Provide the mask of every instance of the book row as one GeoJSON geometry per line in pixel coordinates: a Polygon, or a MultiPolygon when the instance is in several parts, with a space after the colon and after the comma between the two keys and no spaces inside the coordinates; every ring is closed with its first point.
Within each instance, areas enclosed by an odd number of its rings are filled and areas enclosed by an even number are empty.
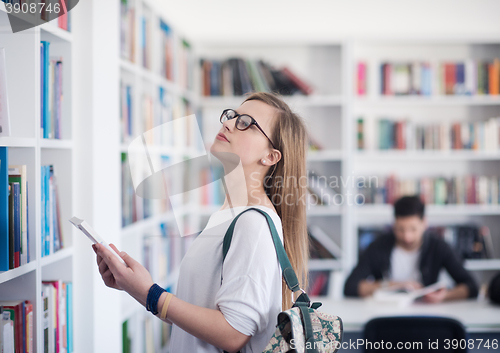
{"type": "Polygon", "coordinates": [[[322,228],[316,225],[311,224],[307,226],[307,231],[309,236],[310,252],[310,259],[342,259],[342,250],[330,236],[324,232],[322,228]]]}
{"type": "MultiPolygon", "coordinates": [[[[152,182],[143,181],[141,188],[143,194],[137,195],[136,188],[139,186],[134,187],[132,176],[132,171],[136,170],[135,164],[130,165],[128,153],[121,153],[121,199],[122,221],[122,228],[140,220],[145,219],[151,216],[167,212],[170,208],[170,201],[166,198],[159,198],[147,197],[155,186],[162,187],[164,186],[153,184],[154,178],[148,179],[152,182]]],[[[161,156],[160,165],[162,165],[160,172],[170,164],[170,158],[167,156],[161,156]]],[[[165,192],[165,190],[158,190],[158,192],[165,192]]]]}
{"type": "Polygon", "coordinates": [[[178,83],[179,87],[185,90],[192,89],[194,81],[193,76],[193,71],[194,59],[191,46],[186,40],[181,38],[176,42],[172,29],[164,20],[160,18],[158,27],[154,26],[153,13],[146,7],[143,8],[143,12],[140,18],[136,19],[137,13],[135,8],[130,0],[122,0],[120,4],[120,47],[121,57],[131,62],[135,62],[136,46],[139,51],[139,56],[140,64],[146,69],[153,70],[153,47],[158,48],[159,58],[159,75],[168,80],[178,83]],[[158,43],[153,43],[153,31],[158,31],[158,43]],[[139,32],[137,38],[137,28],[139,32]]]}
{"type": "Polygon", "coordinates": [[[0,188],[0,212],[3,220],[0,233],[0,271],[5,271],[16,268],[31,261],[30,250],[30,235],[28,211],[28,193],[27,170],[26,165],[8,165],[8,147],[0,147],[0,183],[6,187],[0,188]]]}
{"type": "Polygon", "coordinates": [[[53,353],[73,353],[73,288],[71,282],[66,282],[59,280],[54,281],[42,281],[42,305],[43,313],[42,319],[43,341],[44,352],[53,353]]]}
{"type": "Polygon", "coordinates": [[[137,136],[144,134],[147,144],[166,147],[174,147],[178,150],[185,148],[193,148],[198,149],[202,147],[204,141],[198,141],[193,138],[196,129],[203,129],[201,124],[191,126],[188,120],[183,119],[176,121],[177,118],[188,116],[195,113],[192,105],[188,100],[181,98],[176,99],[162,87],[158,87],[157,96],[146,93],[142,94],[140,102],[137,103],[141,105],[140,117],[134,114],[134,105],[136,101],[135,96],[134,87],[122,81],[120,84],[120,105],[121,143],[129,143],[137,136]]]}
{"type": "Polygon", "coordinates": [[[357,146],[358,150],[389,149],[426,150],[467,150],[498,151],[500,147],[500,117],[493,117],[483,121],[470,122],[464,121],[443,121],[439,123],[417,123],[409,119],[392,119],[386,118],[376,119],[367,119],[361,118],[357,119],[357,146]]]}
{"type": "Polygon", "coordinates": [[[302,94],[307,95],[313,93],[313,88],[294,73],[286,66],[280,69],[275,68],[270,64],[262,60],[256,60],[240,58],[229,58],[225,60],[219,60],[203,58],[200,59],[201,71],[201,79],[202,95],[207,96],[238,96],[254,91],[269,92],[273,92],[285,95],[302,94]]]}
{"type": "MultiPolygon", "coordinates": [[[[0,197],[2,201],[0,211],[5,220],[2,224],[0,235],[1,250],[0,255],[0,271],[6,271],[29,263],[31,258],[31,244],[32,238],[29,226],[28,170],[26,165],[9,165],[7,157],[8,147],[0,147],[0,182],[4,182],[8,187],[1,188],[0,197]]],[[[53,165],[41,166],[41,244],[42,248],[41,256],[47,256],[63,248],[65,244],[61,223],[59,193],[53,165]]]]}
{"type": "MultiPolygon", "coordinates": [[[[500,254],[495,254],[490,228],[488,226],[471,223],[461,224],[441,226],[434,225],[427,228],[426,231],[427,232],[440,237],[448,243],[455,251],[457,256],[461,259],[489,259],[496,258],[500,254]]],[[[359,255],[379,236],[391,232],[391,226],[386,225],[382,226],[362,227],[358,228],[359,245],[358,249],[359,255]]]]}
{"type": "Polygon", "coordinates": [[[41,60],[40,64],[41,80],[41,105],[40,137],[45,138],[50,138],[61,139],[62,104],[63,98],[63,57],[50,57],[50,42],[46,41],[40,41],[40,56],[41,60]]]}
{"type": "Polygon", "coordinates": [[[170,340],[172,325],[170,325],[149,315],[145,315],[141,313],[132,316],[122,322],[122,348],[123,353],[132,353],[140,350],[146,353],[153,353],[163,351],[168,347],[170,340]],[[143,342],[138,341],[141,334],[144,337],[143,342]]]}
{"type": "Polygon", "coordinates": [[[34,325],[33,304],[28,300],[15,300],[11,301],[0,301],[0,352],[5,353],[34,353],[34,345],[36,345],[36,337],[34,337],[34,325]]]}
{"type": "Polygon", "coordinates": [[[61,221],[61,209],[58,184],[53,165],[41,166],[41,233],[42,257],[50,255],[66,246],[61,221]]]}
{"type": "MultiPolygon", "coordinates": [[[[381,62],[380,67],[380,95],[421,95],[425,96],[436,95],[498,95],[500,91],[500,59],[496,58],[492,60],[478,60],[450,61],[435,63],[428,61],[396,62],[381,62]]],[[[361,96],[367,94],[368,80],[368,66],[366,62],[359,61],[356,68],[356,93],[361,96]]]]}
{"type": "Polygon", "coordinates": [[[362,177],[357,179],[358,193],[356,201],[359,204],[363,203],[368,204],[392,204],[400,197],[406,195],[419,195],[426,204],[434,204],[438,205],[453,204],[486,204],[499,205],[500,177],[496,176],[476,175],[463,175],[448,177],[441,176],[414,178],[400,178],[393,174],[386,176],[380,176],[362,177]]]}

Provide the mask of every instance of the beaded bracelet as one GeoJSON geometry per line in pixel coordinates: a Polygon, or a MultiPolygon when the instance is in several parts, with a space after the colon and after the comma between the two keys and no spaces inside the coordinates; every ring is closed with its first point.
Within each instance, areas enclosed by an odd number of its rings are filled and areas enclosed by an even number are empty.
{"type": "Polygon", "coordinates": [[[157,315],[158,311],[157,307],[159,298],[163,292],[167,291],[158,285],[155,282],[150,288],[147,296],[146,309],[151,312],[155,315],[157,315]]]}

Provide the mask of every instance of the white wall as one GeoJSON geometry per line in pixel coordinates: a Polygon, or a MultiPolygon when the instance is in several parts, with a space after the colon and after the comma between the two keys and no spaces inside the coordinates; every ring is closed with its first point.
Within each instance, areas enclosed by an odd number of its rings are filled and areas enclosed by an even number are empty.
{"type": "Polygon", "coordinates": [[[174,27],[180,30],[192,41],[246,41],[255,42],[283,40],[316,41],[324,41],[347,36],[365,37],[402,36],[428,36],[493,35],[500,36],[500,1],[496,0],[326,0],[256,0],[248,1],[220,0],[184,0],[160,0],[164,10],[164,14],[174,27]]]}

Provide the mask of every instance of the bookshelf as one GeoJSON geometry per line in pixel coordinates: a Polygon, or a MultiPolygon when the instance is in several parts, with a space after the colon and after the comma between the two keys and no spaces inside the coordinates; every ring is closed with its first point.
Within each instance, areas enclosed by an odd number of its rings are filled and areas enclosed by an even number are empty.
{"type": "Polygon", "coordinates": [[[12,34],[4,3],[0,1],[0,46],[5,48],[6,60],[6,70],[11,128],[11,136],[0,138],[0,147],[8,149],[8,165],[26,165],[28,190],[28,248],[30,261],[23,265],[0,273],[0,300],[29,300],[33,306],[33,344],[34,352],[43,352],[44,335],[43,326],[42,281],[60,280],[75,283],[73,239],[74,230],[67,220],[71,217],[76,205],[75,188],[75,171],[73,133],[73,37],[72,33],[57,27],[57,20],[16,34],[12,34]],[[43,138],[40,133],[41,113],[41,64],[40,41],[50,41],[50,57],[58,57],[62,62],[62,90],[63,98],[60,113],[60,138],[43,138]],[[42,257],[42,222],[43,212],[41,180],[41,167],[52,164],[57,179],[58,199],[60,209],[61,229],[64,246],[60,249],[42,257]]]}
{"type": "MultiPolygon", "coordinates": [[[[74,40],[80,52],[75,57],[81,67],[87,64],[81,57],[94,59],[93,82],[88,85],[84,73],[79,73],[79,81],[86,85],[77,102],[79,111],[87,113],[99,130],[85,127],[86,114],[79,115],[79,128],[92,133],[94,152],[87,170],[96,170],[80,176],[78,184],[84,190],[91,190],[93,200],[81,202],[78,206],[93,216],[88,218],[98,231],[142,263],[146,260],[143,252],[145,237],[162,235],[161,223],[166,223],[169,230],[168,245],[179,256],[190,244],[176,234],[188,226],[201,230],[212,213],[219,208],[217,202],[202,204],[200,195],[195,195],[181,211],[182,217],[173,214],[168,202],[153,201],[149,205],[151,211],[146,218],[137,212],[135,221],[123,223],[121,154],[127,152],[130,141],[149,129],[145,118],[153,116],[154,124],[194,113],[200,118],[205,146],[187,146],[183,137],[178,144],[154,144],[147,147],[156,162],[171,166],[199,155],[200,150],[208,151],[216,132],[220,129],[219,116],[222,109],[240,105],[244,97],[206,97],[201,94],[199,58],[224,59],[233,55],[249,58],[263,58],[278,66],[285,63],[299,76],[315,86],[315,92],[309,96],[286,97],[289,105],[308,121],[307,127],[325,149],[308,153],[308,167],[323,175],[350,178],[357,173],[399,170],[410,176],[424,175],[428,167],[442,169],[451,165],[454,173],[475,169],[500,175],[498,168],[499,152],[446,151],[356,151],[356,119],[361,115],[373,118],[385,115],[397,118],[411,113],[413,119],[484,119],[499,115],[500,98],[487,96],[473,96],[387,97],[376,94],[379,80],[375,67],[384,59],[447,59],[471,57],[483,58],[498,51],[498,41],[481,38],[408,39],[404,42],[389,39],[384,41],[347,38],[320,44],[296,43],[245,44],[199,43],[193,46],[191,59],[185,59],[182,33],[171,27],[168,19],[153,0],[126,0],[106,3],[103,7],[80,2],[81,18],[95,18],[92,34],[87,36],[89,29],[80,23],[81,36],[74,40]],[[360,58],[369,62],[368,96],[358,97],[355,93],[355,65],[360,58]],[[143,66],[142,40],[142,15],[147,18],[147,67],[143,66]],[[127,141],[122,141],[123,121],[115,118],[127,116],[134,127],[127,141]],[[97,170],[110,170],[110,180],[120,181],[103,187],[97,170]],[[186,60],[192,62],[192,85],[185,84],[189,76],[178,64],[186,60]],[[120,32],[122,22],[136,24],[126,30],[125,47],[120,32]],[[131,108],[125,115],[121,107],[128,94],[131,108]],[[88,108],[86,96],[98,108],[88,108]],[[88,53],[88,47],[97,52],[98,59],[88,53]],[[94,185],[87,181],[85,175],[91,175],[94,185]]],[[[126,294],[105,288],[96,270],[89,274],[88,267],[95,269],[95,255],[89,251],[74,253],[78,267],[77,278],[83,278],[90,289],[80,295],[81,338],[79,347],[86,351],[120,351],[123,343],[136,352],[151,344],[149,332],[153,332],[154,351],[166,351],[166,347],[161,347],[161,337],[169,334],[159,320],[145,321],[151,315],[126,294]],[[125,320],[127,333],[124,342],[122,331],[125,320]],[[90,294],[93,304],[86,301],[85,294],[90,294]],[[91,313],[87,319],[85,309],[91,313]]],[[[330,272],[328,296],[334,298],[342,296],[344,280],[357,261],[357,231],[359,226],[389,223],[393,214],[388,205],[365,205],[359,208],[347,205],[343,207],[311,207],[308,211],[308,221],[322,228],[342,249],[342,258],[333,260],[310,259],[310,270],[330,272]]],[[[490,225],[498,253],[500,236],[498,232],[499,208],[493,205],[429,205],[427,209],[432,222],[449,223],[475,220],[490,225]]],[[[494,271],[500,269],[498,259],[468,260],[465,265],[484,280],[494,271]]],[[[169,264],[167,277],[158,279],[160,284],[173,290],[178,276],[178,257],[169,264]]],[[[26,146],[36,149],[37,143],[29,133],[10,142],[17,147],[26,146]]],[[[79,129],[77,150],[80,154],[86,147],[84,135],[79,129]]],[[[28,264],[25,270],[14,270],[15,277],[33,273],[28,264]]],[[[341,192],[355,194],[355,188],[348,183],[341,192]]],[[[186,179],[179,177],[175,184],[183,186],[186,179]]],[[[179,135],[186,136],[186,127],[181,126],[179,135]]],[[[58,145],[70,147],[72,142],[63,142],[58,145]]],[[[87,239],[81,239],[81,246],[88,246],[87,239]]],[[[82,199],[88,196],[80,190],[82,199]]]]}
{"type": "MultiPolygon", "coordinates": [[[[127,0],[120,3],[120,51],[114,54],[118,57],[120,88],[120,142],[115,159],[121,159],[121,208],[122,219],[119,234],[120,247],[147,267],[162,268],[162,271],[151,271],[155,281],[168,290],[174,292],[181,258],[194,236],[180,236],[197,230],[200,208],[196,199],[184,200],[182,207],[177,207],[174,214],[170,199],[148,199],[130,196],[134,193],[132,177],[134,173],[140,178],[146,178],[149,172],[135,162],[132,148],[134,139],[144,134],[146,147],[156,172],[174,165],[183,165],[166,183],[186,188],[191,178],[198,178],[197,172],[190,173],[191,168],[189,160],[203,154],[202,147],[197,140],[196,125],[179,118],[197,113],[198,98],[193,88],[192,66],[194,58],[189,43],[181,33],[170,26],[169,20],[162,16],[157,4],[150,1],[127,0]],[[170,128],[148,135],[149,130],[169,123],[170,128]]],[[[121,324],[124,352],[130,348],[133,352],[142,350],[158,352],[167,351],[171,326],[156,319],[126,293],[119,293],[120,316],[112,325],[121,324]]]]}
{"type": "MultiPolygon", "coordinates": [[[[464,37],[461,41],[454,38],[410,39],[406,41],[396,40],[357,40],[352,42],[351,82],[354,86],[351,92],[352,114],[351,132],[354,137],[353,144],[350,148],[354,173],[358,175],[388,175],[392,173],[404,179],[442,176],[447,177],[467,175],[477,175],[498,176],[500,172],[498,168],[499,151],[497,142],[494,150],[451,149],[434,149],[430,150],[412,149],[380,149],[358,150],[356,143],[357,119],[361,117],[365,119],[407,119],[414,124],[443,124],[456,122],[465,123],[485,122],[491,117],[500,116],[500,102],[498,94],[443,94],[442,89],[444,73],[439,70],[442,62],[453,63],[491,61],[500,56],[500,42],[494,38],[482,38],[464,37]],[[431,66],[431,94],[427,96],[407,95],[383,95],[381,89],[383,72],[381,66],[382,62],[428,62],[431,66]],[[367,68],[367,91],[365,95],[358,95],[356,88],[357,64],[365,61],[367,68]]],[[[488,282],[494,273],[500,269],[498,261],[500,245],[500,236],[497,230],[499,223],[499,204],[467,204],[428,204],[425,209],[429,225],[449,225],[471,223],[488,226],[491,231],[494,255],[493,259],[469,259],[465,261],[465,267],[473,272],[480,285],[488,282]]],[[[388,224],[392,221],[392,207],[385,204],[366,204],[353,210],[353,228],[363,225],[388,224]]],[[[357,249],[357,233],[352,234],[352,250],[357,249]]],[[[353,265],[357,259],[357,254],[353,250],[352,255],[353,265]]]]}

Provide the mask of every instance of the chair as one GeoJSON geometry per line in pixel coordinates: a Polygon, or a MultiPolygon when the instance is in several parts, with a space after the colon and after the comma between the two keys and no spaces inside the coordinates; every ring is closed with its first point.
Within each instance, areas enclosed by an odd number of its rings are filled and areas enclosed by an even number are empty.
{"type": "Polygon", "coordinates": [[[435,353],[444,352],[448,353],[455,352],[467,352],[466,332],[464,326],[457,320],[444,317],[421,316],[417,317],[383,317],[372,319],[365,325],[363,334],[364,344],[362,347],[364,352],[378,352],[399,350],[406,353],[413,352],[431,352],[435,353]]]}

